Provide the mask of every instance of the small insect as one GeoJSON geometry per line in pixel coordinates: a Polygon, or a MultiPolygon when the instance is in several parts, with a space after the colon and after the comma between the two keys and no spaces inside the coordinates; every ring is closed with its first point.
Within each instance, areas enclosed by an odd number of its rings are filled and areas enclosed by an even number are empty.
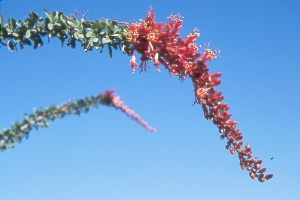
{"type": "Polygon", "coordinates": [[[271,157],[270,160],[273,160],[274,158],[275,157],[271,157]]]}

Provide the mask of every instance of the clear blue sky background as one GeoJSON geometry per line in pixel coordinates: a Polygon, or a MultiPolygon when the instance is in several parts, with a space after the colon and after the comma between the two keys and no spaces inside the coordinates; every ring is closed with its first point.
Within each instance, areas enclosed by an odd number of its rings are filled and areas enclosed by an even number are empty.
{"type": "Polygon", "coordinates": [[[212,72],[222,71],[222,85],[217,88],[222,91],[233,115],[244,135],[244,142],[250,144],[253,149],[254,155],[263,160],[263,165],[269,173],[274,173],[274,178],[264,183],[252,180],[246,171],[241,171],[237,155],[231,155],[225,148],[226,142],[219,139],[219,134],[216,127],[204,119],[200,105],[192,106],[194,99],[192,82],[188,79],[182,83],[176,78],[170,78],[166,69],[158,74],[152,65],[147,74],[131,73],[129,62],[130,58],[116,51],[111,60],[106,50],[101,54],[96,50],[86,53],[79,46],[74,50],[65,46],[61,47],[60,42],[56,39],[36,50],[31,47],[26,47],[24,52],[10,52],[4,46],[0,50],[0,92],[0,129],[9,128],[13,120],[23,120],[23,113],[31,113],[34,107],[40,108],[54,104],[60,104],[70,99],[77,99],[96,94],[107,89],[114,88],[124,101],[147,121],[158,130],[154,133],[150,133],[120,112],[108,107],[101,107],[81,116],[69,116],[51,123],[49,128],[31,132],[29,140],[24,140],[13,149],[0,153],[0,200],[66,200],[96,199],[165,200],[197,199],[224,200],[282,199],[295,200],[300,196],[299,146],[300,142],[299,126],[300,122],[299,88],[300,4],[298,0],[266,1],[206,1],[202,0],[188,1],[181,0],[167,1],[95,1],[61,0],[41,1],[1,0],[0,5],[2,14],[6,22],[8,17],[24,19],[30,11],[36,11],[40,16],[45,17],[43,9],[62,11],[69,16],[79,6],[79,17],[88,9],[88,20],[107,18],[128,21],[144,19],[151,5],[155,8],[156,20],[165,22],[170,13],[184,15],[182,37],[188,34],[197,26],[202,35],[198,40],[198,45],[210,42],[211,49],[221,49],[221,57],[209,63],[212,72]]]}

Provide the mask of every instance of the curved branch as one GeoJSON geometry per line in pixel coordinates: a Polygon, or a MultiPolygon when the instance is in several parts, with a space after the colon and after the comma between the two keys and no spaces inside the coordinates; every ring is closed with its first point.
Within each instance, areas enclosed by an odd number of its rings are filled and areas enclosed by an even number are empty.
{"type": "Polygon", "coordinates": [[[20,122],[16,122],[12,124],[10,130],[5,130],[0,132],[0,150],[5,150],[13,147],[13,143],[20,142],[24,137],[28,138],[29,132],[34,129],[39,130],[39,128],[48,127],[49,123],[49,120],[53,121],[57,118],[62,118],[66,115],[80,115],[80,113],[85,113],[89,111],[92,107],[98,108],[100,104],[112,107],[116,109],[120,110],[144,127],[144,128],[149,131],[154,133],[155,129],[148,125],[147,122],[143,121],[141,117],[132,110],[121,101],[119,96],[114,93],[114,90],[108,90],[95,97],[93,96],[88,98],[72,101],[66,102],[59,106],[55,105],[40,110],[34,109],[34,113],[30,115],[25,114],[25,119],[20,122]]]}
{"type": "Polygon", "coordinates": [[[0,13],[0,44],[7,47],[10,51],[17,50],[17,44],[22,51],[25,45],[31,46],[33,43],[33,48],[35,49],[44,44],[42,38],[47,35],[49,43],[50,38],[56,37],[61,41],[62,46],[67,39],[67,46],[74,48],[76,47],[76,42],[80,42],[85,51],[91,51],[94,47],[102,52],[103,49],[106,45],[112,58],[112,49],[124,51],[122,52],[126,54],[129,48],[129,44],[126,40],[124,34],[128,27],[127,23],[119,23],[115,20],[111,21],[109,19],[103,20],[97,20],[93,22],[89,21],[84,21],[84,17],[79,22],[75,16],[69,17],[63,14],[63,12],[55,11],[51,14],[45,9],[46,18],[39,17],[37,13],[33,12],[29,12],[29,17],[24,20],[16,20],[12,18],[8,18],[8,23],[4,25],[2,16],[0,13]]]}

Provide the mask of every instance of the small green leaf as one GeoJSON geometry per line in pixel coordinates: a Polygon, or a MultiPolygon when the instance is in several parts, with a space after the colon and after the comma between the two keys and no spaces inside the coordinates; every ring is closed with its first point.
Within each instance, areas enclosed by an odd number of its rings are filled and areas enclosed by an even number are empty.
{"type": "Polygon", "coordinates": [[[12,35],[15,37],[19,37],[19,34],[15,32],[14,31],[12,35]]]}
{"type": "Polygon", "coordinates": [[[91,37],[94,38],[95,36],[96,35],[92,32],[88,32],[86,35],[86,37],[91,38],[91,37]]]}
{"type": "Polygon", "coordinates": [[[106,25],[108,26],[112,25],[111,24],[109,19],[106,19],[106,25]]]}
{"type": "Polygon", "coordinates": [[[78,23],[77,19],[70,19],[72,20],[67,20],[67,23],[71,26],[75,28],[79,27],[79,21],[78,23]]]}
{"type": "Polygon", "coordinates": [[[51,23],[52,21],[53,23],[53,18],[51,14],[44,8],[46,16],[47,16],[51,23]]]}
{"type": "Polygon", "coordinates": [[[107,44],[111,42],[112,41],[108,38],[106,37],[102,39],[102,43],[105,44],[107,44]]]}
{"type": "Polygon", "coordinates": [[[83,28],[92,28],[91,22],[89,21],[83,21],[82,24],[83,28]]]}
{"type": "Polygon", "coordinates": [[[55,11],[52,12],[53,22],[56,22],[59,18],[59,13],[61,12],[55,11]]]}
{"type": "Polygon", "coordinates": [[[90,41],[89,39],[89,46],[93,47],[94,45],[92,38],[90,41]]]}
{"type": "Polygon", "coordinates": [[[110,44],[108,44],[109,55],[111,59],[112,57],[112,48],[110,44]]]}
{"type": "Polygon", "coordinates": [[[8,40],[7,46],[10,51],[13,51],[14,50],[14,46],[12,41],[10,40],[8,40]]]}
{"type": "Polygon", "coordinates": [[[48,23],[50,24],[48,24],[48,29],[51,30],[53,30],[53,24],[48,23]]]}
{"type": "Polygon", "coordinates": [[[0,15],[0,25],[1,27],[0,28],[4,27],[3,26],[3,18],[1,14],[0,15]]]}
{"type": "Polygon", "coordinates": [[[107,35],[110,36],[114,34],[114,33],[113,29],[109,26],[108,25],[105,29],[107,35]]]}
{"type": "Polygon", "coordinates": [[[11,18],[9,18],[9,27],[12,31],[15,30],[16,24],[16,23],[15,19],[11,18]]]}
{"type": "Polygon", "coordinates": [[[67,19],[68,18],[64,15],[61,15],[60,18],[61,21],[65,22],[67,19]]]}
{"type": "Polygon", "coordinates": [[[19,19],[16,23],[17,26],[21,27],[22,25],[22,21],[20,20],[19,19]]]}
{"type": "Polygon", "coordinates": [[[38,20],[38,16],[37,13],[33,12],[30,12],[29,15],[31,20],[36,21],[38,20]]]}
{"type": "Polygon", "coordinates": [[[102,21],[100,21],[100,28],[103,29],[106,27],[106,23],[102,21]]]}
{"type": "Polygon", "coordinates": [[[84,37],[84,35],[80,33],[76,32],[74,35],[75,38],[78,39],[82,40],[84,37]]]}
{"type": "Polygon", "coordinates": [[[83,31],[81,27],[80,26],[74,29],[74,30],[78,32],[79,33],[83,33],[83,31]]]}
{"type": "Polygon", "coordinates": [[[41,16],[37,21],[36,24],[37,22],[37,26],[41,26],[42,25],[44,20],[43,19],[41,16]]]}
{"type": "Polygon", "coordinates": [[[32,31],[28,30],[26,32],[25,38],[30,38],[31,34],[31,32],[32,31]]]}
{"type": "Polygon", "coordinates": [[[33,28],[33,27],[35,23],[36,22],[28,18],[24,19],[26,20],[23,20],[24,25],[29,28],[33,28]]]}

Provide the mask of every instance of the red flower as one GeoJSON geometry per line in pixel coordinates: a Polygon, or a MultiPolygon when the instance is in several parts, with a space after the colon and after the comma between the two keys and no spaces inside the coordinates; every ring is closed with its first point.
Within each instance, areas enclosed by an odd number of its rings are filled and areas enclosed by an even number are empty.
{"type": "Polygon", "coordinates": [[[131,46],[129,55],[133,56],[130,62],[133,71],[137,66],[141,71],[145,70],[147,61],[152,61],[159,72],[158,66],[161,64],[168,70],[171,76],[177,76],[182,80],[188,77],[192,79],[195,95],[195,103],[201,104],[205,118],[210,120],[219,130],[221,139],[227,138],[228,141],[226,147],[232,155],[237,152],[242,170],[246,168],[250,171],[250,177],[254,180],[257,176],[260,182],[272,178],[272,174],[263,177],[263,173],[266,169],[259,166],[263,162],[252,157],[252,151],[249,145],[246,145],[245,150],[241,149],[243,145],[242,139],[243,139],[242,133],[236,128],[237,122],[230,119],[232,115],[228,111],[230,107],[226,104],[222,102],[225,97],[214,88],[221,83],[220,76],[222,75],[221,71],[210,75],[206,62],[216,58],[220,52],[217,50],[213,51],[208,48],[204,48],[204,52],[199,52],[199,48],[195,43],[200,34],[197,28],[183,39],[178,32],[182,27],[182,18],[179,14],[169,16],[167,24],[159,23],[154,21],[155,14],[153,9],[148,13],[145,21],[140,20],[140,22],[129,25],[126,37],[131,46]],[[135,62],[134,51],[140,53],[141,64],[139,65],[135,62]]]}

